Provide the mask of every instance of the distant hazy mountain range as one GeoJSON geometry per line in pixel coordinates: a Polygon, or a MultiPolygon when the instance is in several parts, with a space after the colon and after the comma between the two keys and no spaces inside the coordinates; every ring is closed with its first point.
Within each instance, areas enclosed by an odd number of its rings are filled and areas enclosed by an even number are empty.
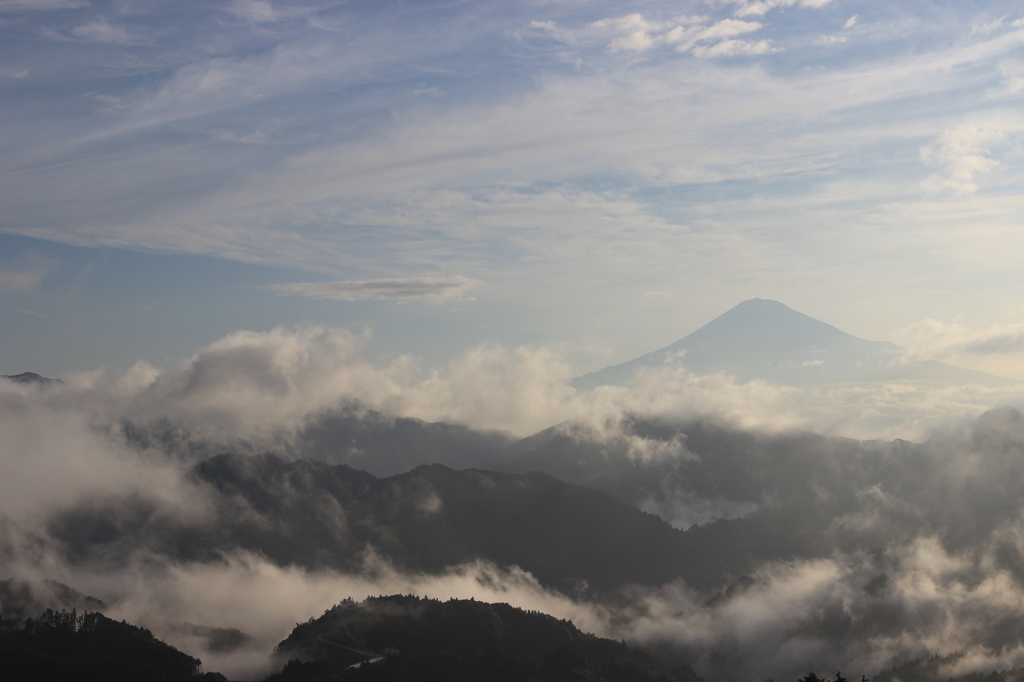
{"type": "MultiPolygon", "coordinates": [[[[276,452],[287,458],[307,457],[351,466],[377,476],[387,476],[408,471],[420,465],[439,463],[456,469],[477,468],[500,469],[514,456],[509,449],[518,440],[507,433],[475,430],[465,426],[403,417],[392,417],[353,401],[314,415],[284,443],[272,445],[276,452]]],[[[141,424],[123,423],[123,433],[130,444],[141,449],[158,448],[189,461],[200,461],[228,451],[259,452],[267,446],[244,441],[229,442],[207,439],[170,422],[159,421],[141,424]]]]}
{"type": "Polygon", "coordinates": [[[1018,464],[1024,448],[1024,414],[1008,408],[987,413],[967,429],[925,443],[862,441],[803,433],[768,435],[701,420],[681,424],[637,420],[629,429],[633,435],[686,448],[668,459],[645,462],[631,456],[628,448],[564,434],[514,463],[530,473],[510,474],[474,469],[459,471],[435,464],[385,478],[312,459],[288,461],[272,455],[221,455],[195,465],[190,476],[209,497],[212,512],[201,520],[178,519],[159,513],[152,502],[130,496],[90,501],[55,512],[45,530],[71,564],[126,565],[140,552],[177,561],[208,561],[239,550],[257,553],[278,564],[360,572],[366,547],[401,569],[432,574],[477,559],[528,570],[544,584],[570,594],[605,595],[628,585],[660,585],[679,578],[709,596],[768,561],[828,557],[835,551],[867,551],[929,535],[955,551],[981,545],[1024,513],[1024,472],[1018,464]],[[958,452],[977,452],[986,466],[964,470],[958,452]]]}
{"type": "Polygon", "coordinates": [[[21,384],[35,384],[46,385],[56,383],[63,383],[58,379],[51,379],[32,372],[25,372],[17,375],[0,375],[0,378],[21,384]]]}
{"type": "Polygon", "coordinates": [[[943,362],[905,359],[901,348],[893,343],[863,340],[794,310],[776,301],[755,298],[741,303],[679,341],[630,361],[580,376],[571,382],[577,389],[588,389],[603,385],[626,385],[642,370],[680,366],[695,374],[727,373],[742,382],[758,379],[784,385],[911,380],[951,384],[1011,385],[1019,382],[976,371],[958,368],[943,362]]]}
{"type": "Polygon", "coordinates": [[[268,455],[221,455],[199,463],[192,471],[193,480],[209,493],[215,512],[201,523],[185,522],[154,513],[153,504],[140,499],[117,499],[80,505],[55,515],[46,530],[71,562],[127,563],[139,549],[185,562],[213,560],[239,549],[258,553],[279,564],[360,572],[365,549],[369,547],[401,569],[431,573],[481,558],[502,566],[517,565],[537,576],[543,583],[571,593],[579,589],[614,590],[625,584],[658,585],[682,576],[695,584],[719,580],[718,565],[708,565],[694,550],[682,531],[605,493],[563,482],[542,473],[515,475],[476,470],[456,471],[440,465],[422,466],[404,474],[381,479],[347,466],[306,459],[291,462],[268,455]]]}
{"type": "Polygon", "coordinates": [[[83,613],[87,612],[104,611],[107,607],[102,601],[80,593],[72,588],[54,580],[47,580],[32,582],[15,580],[11,577],[0,581],[0,618],[22,625],[26,618],[37,618],[48,609],[56,611],[76,610],[83,613]]]}

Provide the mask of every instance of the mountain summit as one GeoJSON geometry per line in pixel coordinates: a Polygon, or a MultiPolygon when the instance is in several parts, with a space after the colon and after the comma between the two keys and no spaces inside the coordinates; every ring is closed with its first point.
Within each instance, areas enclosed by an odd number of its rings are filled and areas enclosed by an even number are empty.
{"type": "Polygon", "coordinates": [[[864,340],[792,309],[777,301],[754,298],[741,303],[679,341],[633,360],[581,376],[571,381],[574,387],[584,389],[605,385],[622,385],[629,382],[640,370],[679,367],[696,374],[727,373],[742,382],[758,379],[784,385],[909,380],[956,384],[1008,385],[1017,382],[976,371],[963,369],[935,361],[911,361],[906,359],[901,348],[893,343],[864,340]]]}

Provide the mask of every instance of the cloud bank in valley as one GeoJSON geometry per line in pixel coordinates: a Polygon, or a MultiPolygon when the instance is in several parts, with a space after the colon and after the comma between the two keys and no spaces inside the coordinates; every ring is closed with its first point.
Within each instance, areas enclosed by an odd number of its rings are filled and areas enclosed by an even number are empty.
{"type": "MultiPolygon", "coordinates": [[[[566,384],[571,368],[552,349],[481,347],[440,368],[426,370],[406,356],[377,367],[362,357],[363,339],[342,330],[310,328],[229,334],[179,365],[160,370],[141,363],[119,377],[98,373],[69,376],[61,386],[0,383],[0,420],[8,453],[0,486],[2,565],[15,577],[54,577],[111,603],[111,615],[138,623],[203,658],[209,668],[251,677],[266,673],[268,651],[292,625],[345,598],[393,592],[502,601],[571,618],[583,629],[644,644],[682,648],[709,679],[798,674],[808,665],[869,674],[902,660],[936,652],[964,652],[948,662],[949,674],[1016,665],[1024,658],[1024,633],[1015,630],[1015,609],[1024,602],[1024,542],[1018,528],[1023,509],[1009,497],[1024,432],[1012,409],[972,421],[987,404],[1014,399],[1011,389],[899,385],[794,389],[753,381],[743,385],[724,375],[695,376],[680,368],[642,373],[632,385],[577,392],[566,384]],[[189,480],[188,463],[155,443],[143,450],[125,437],[127,425],[172,424],[185,437],[251,450],[286,446],[309,419],[353,400],[391,415],[446,420],[525,435],[569,419],[583,441],[622,449],[638,467],[700,463],[684,438],[665,439],[628,428],[637,418],[674,421],[711,416],[741,433],[768,434],[808,427],[844,432],[935,434],[923,447],[922,491],[905,477],[857,490],[850,510],[834,519],[836,537],[879,537],[877,548],[839,548],[826,556],[779,558],[760,564],[732,590],[710,599],[681,583],[636,589],[623,602],[586,602],[551,590],[520,570],[475,563],[430,576],[404,573],[369,553],[357,574],[281,566],[251,554],[228,553],[213,561],[177,561],[127,547],[127,564],[74,563],[47,542],[50,521],[62,511],[122,501],[153,516],[199,523],[211,512],[210,491],[189,480]],[[182,628],[184,623],[245,631],[252,639],[233,651],[213,650],[201,630],[182,628]],[[971,519],[981,524],[976,531],[960,532],[971,519]]],[[[712,498],[684,500],[691,514],[704,503],[705,520],[747,516],[771,501],[770,496],[744,508],[707,507],[712,498]]],[[[839,451],[818,453],[825,472],[844,457],[839,451]]]]}
{"type": "Polygon", "coordinates": [[[825,385],[800,388],[773,385],[756,380],[741,384],[725,374],[693,375],[682,364],[643,371],[627,387],[603,386],[591,391],[577,391],[567,384],[574,371],[558,350],[542,347],[504,348],[495,344],[477,347],[440,367],[425,368],[413,357],[402,355],[385,364],[370,363],[361,350],[371,339],[340,329],[309,327],[290,331],[280,328],[267,332],[238,332],[225,337],[178,365],[161,370],[140,362],[119,377],[102,372],[71,375],[62,389],[8,388],[8,399],[70,410],[88,420],[113,424],[122,420],[143,423],[166,419],[198,434],[235,439],[295,429],[311,416],[351,400],[392,415],[463,424],[476,429],[497,429],[522,437],[566,420],[602,424],[627,411],[656,416],[683,417],[704,413],[722,416],[743,427],[802,428],[854,437],[925,437],[933,426],[1020,400],[1021,392],[1017,387],[939,386],[914,381],[853,385],[825,385]]]}

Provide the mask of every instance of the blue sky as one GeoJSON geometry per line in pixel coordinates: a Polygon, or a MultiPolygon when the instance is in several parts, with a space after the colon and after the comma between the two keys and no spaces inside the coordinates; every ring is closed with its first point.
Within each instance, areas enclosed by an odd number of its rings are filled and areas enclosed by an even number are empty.
{"type": "Polygon", "coordinates": [[[747,297],[773,298],[865,338],[894,340],[921,355],[1024,378],[1024,285],[1021,183],[1024,80],[1024,9],[1012,2],[860,2],[845,0],[709,0],[702,2],[115,2],[0,0],[0,374],[34,370],[45,374],[177,362],[233,331],[321,325],[361,334],[367,355],[385,360],[404,352],[436,365],[483,343],[555,347],[581,372],[669,344],[747,297]]]}

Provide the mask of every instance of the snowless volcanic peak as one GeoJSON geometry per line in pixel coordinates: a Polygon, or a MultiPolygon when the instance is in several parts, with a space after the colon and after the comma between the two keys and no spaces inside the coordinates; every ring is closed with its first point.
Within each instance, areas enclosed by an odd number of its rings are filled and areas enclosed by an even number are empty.
{"type": "Polygon", "coordinates": [[[15,375],[2,375],[0,378],[21,384],[40,384],[44,385],[54,383],[60,383],[60,380],[52,379],[47,378],[33,372],[25,372],[15,375]]]}
{"type": "Polygon", "coordinates": [[[907,361],[900,347],[890,342],[864,340],[792,309],[777,301],[754,298],[741,303],[677,342],[630,361],[578,377],[572,384],[578,388],[626,384],[643,368],[680,367],[696,374],[727,373],[742,382],[758,379],[785,385],[798,385],[903,380],[1000,385],[1014,382],[980,372],[962,369],[936,361],[907,361]]]}

